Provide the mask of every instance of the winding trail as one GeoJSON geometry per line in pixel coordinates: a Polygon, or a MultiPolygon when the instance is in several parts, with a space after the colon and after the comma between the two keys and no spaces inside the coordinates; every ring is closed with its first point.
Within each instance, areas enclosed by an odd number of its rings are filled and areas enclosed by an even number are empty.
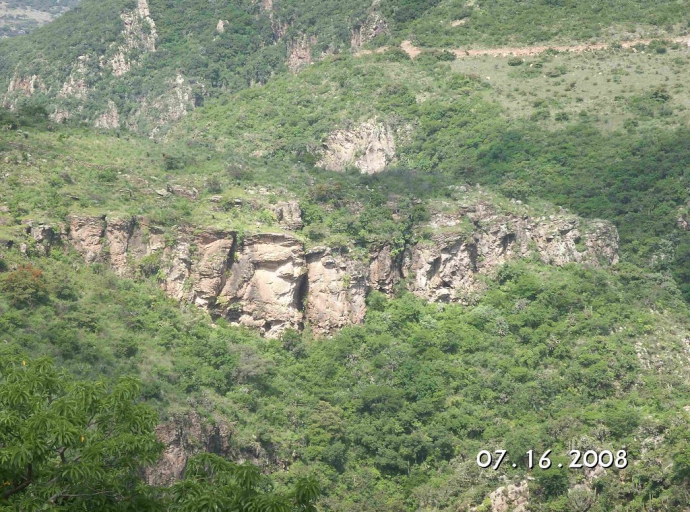
{"type": "MultiPolygon", "coordinates": [[[[461,58],[486,55],[494,57],[525,56],[536,56],[550,49],[556,50],[560,52],[580,53],[585,52],[603,50],[610,47],[611,43],[599,43],[595,44],[587,44],[568,46],[538,46],[516,47],[505,47],[489,49],[450,49],[451,52],[455,54],[457,58],[461,58]]],[[[401,43],[400,48],[408,54],[413,59],[422,53],[422,49],[415,46],[410,40],[406,40],[401,43]]],[[[620,46],[624,48],[630,48],[640,44],[646,45],[652,42],[652,39],[637,39],[628,41],[621,42],[620,46]]],[[[389,49],[389,45],[375,50],[362,50],[354,54],[358,57],[375,53],[383,53],[389,49]]],[[[684,36],[682,37],[677,37],[666,40],[676,43],[686,43],[690,48],[690,36],[684,36]]]]}

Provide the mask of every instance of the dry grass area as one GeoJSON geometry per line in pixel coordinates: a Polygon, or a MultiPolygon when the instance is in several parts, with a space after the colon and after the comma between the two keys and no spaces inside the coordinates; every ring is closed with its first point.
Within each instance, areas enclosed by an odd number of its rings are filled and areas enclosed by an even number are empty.
{"type": "Polygon", "coordinates": [[[0,2],[0,37],[7,37],[15,35],[20,35],[47,23],[54,19],[54,15],[48,12],[38,10],[28,7],[12,7],[5,2],[0,2]]]}
{"type": "Polygon", "coordinates": [[[498,102],[504,106],[509,117],[530,117],[552,127],[587,119],[606,129],[617,129],[629,126],[633,119],[636,123],[669,127],[688,124],[690,120],[690,91],[687,86],[690,76],[690,50],[683,44],[660,53],[652,50],[639,50],[633,47],[595,50],[580,53],[562,52],[556,54],[548,53],[528,57],[480,55],[467,56],[452,63],[454,69],[465,74],[477,76],[492,85],[485,94],[487,98],[498,102]],[[645,107],[644,98],[657,88],[668,92],[669,99],[657,109],[645,107]]]}

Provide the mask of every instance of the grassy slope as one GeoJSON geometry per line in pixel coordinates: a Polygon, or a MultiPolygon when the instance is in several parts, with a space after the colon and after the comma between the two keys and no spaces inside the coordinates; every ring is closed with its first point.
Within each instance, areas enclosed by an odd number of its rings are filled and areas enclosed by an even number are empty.
{"type": "MultiPolygon", "coordinates": [[[[613,41],[639,36],[654,37],[686,34],[688,17],[685,3],[671,0],[650,3],[644,0],[609,0],[602,2],[591,0],[534,0],[519,2],[512,0],[495,0],[479,1],[447,0],[435,2],[436,6],[419,12],[420,16],[408,21],[405,15],[395,30],[401,35],[411,34],[418,43],[425,47],[447,47],[456,48],[510,46],[522,46],[536,44],[570,44],[574,42],[613,41]],[[453,26],[453,22],[461,20],[462,24],[453,26]]],[[[397,4],[426,4],[426,2],[398,2],[390,1],[391,7],[397,4]]]]}

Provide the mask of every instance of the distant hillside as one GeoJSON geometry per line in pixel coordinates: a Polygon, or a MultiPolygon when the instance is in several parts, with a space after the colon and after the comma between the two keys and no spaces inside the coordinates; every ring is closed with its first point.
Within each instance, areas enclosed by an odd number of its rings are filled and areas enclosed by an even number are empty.
{"type": "Polygon", "coordinates": [[[0,38],[3,38],[27,34],[37,28],[51,21],[57,17],[78,4],[80,0],[5,0],[0,3],[0,38]]]}
{"type": "MultiPolygon", "coordinates": [[[[198,0],[179,2],[169,0],[84,0],[76,9],[25,38],[0,42],[0,88],[3,105],[13,108],[25,102],[45,103],[56,121],[83,122],[103,128],[125,128],[156,137],[168,127],[210,98],[267,82],[273,76],[299,70],[328,56],[388,46],[398,46],[407,39],[421,48],[454,48],[603,41],[613,42],[644,37],[676,37],[687,32],[687,12],[679,2],[660,1],[651,6],[645,1],[627,0],[608,5],[590,1],[580,2],[553,1],[516,3],[503,0],[490,2],[361,0],[286,0],[281,2],[248,0],[214,3],[198,0]]],[[[45,4],[36,0],[36,8],[45,4]]]]}

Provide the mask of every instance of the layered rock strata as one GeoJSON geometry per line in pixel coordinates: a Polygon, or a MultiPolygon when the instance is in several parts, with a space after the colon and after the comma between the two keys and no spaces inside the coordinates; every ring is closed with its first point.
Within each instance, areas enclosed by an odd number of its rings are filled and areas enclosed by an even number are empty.
{"type": "MultiPolygon", "coordinates": [[[[243,237],[232,231],[194,229],[189,227],[166,231],[150,224],[144,217],[127,219],[76,215],[69,216],[67,228],[59,230],[43,225],[26,229],[45,255],[55,241],[63,238],[90,263],[106,263],[120,276],[156,275],[166,293],[177,300],[191,303],[231,322],[256,329],[270,337],[278,336],[287,329],[300,329],[307,323],[320,335],[363,321],[366,311],[366,296],[371,290],[391,294],[396,287],[403,286],[419,297],[432,302],[467,303],[482,287],[479,275],[495,272],[503,263],[520,258],[538,258],[549,265],[580,263],[603,266],[617,262],[618,234],[612,225],[599,221],[586,224],[576,217],[567,214],[538,218],[499,210],[490,203],[480,202],[435,214],[418,234],[419,242],[402,247],[385,246],[373,249],[364,261],[326,247],[307,249],[300,240],[288,232],[260,233],[243,237]]],[[[275,206],[284,224],[296,228],[302,224],[297,203],[280,203],[275,206]]]]}

